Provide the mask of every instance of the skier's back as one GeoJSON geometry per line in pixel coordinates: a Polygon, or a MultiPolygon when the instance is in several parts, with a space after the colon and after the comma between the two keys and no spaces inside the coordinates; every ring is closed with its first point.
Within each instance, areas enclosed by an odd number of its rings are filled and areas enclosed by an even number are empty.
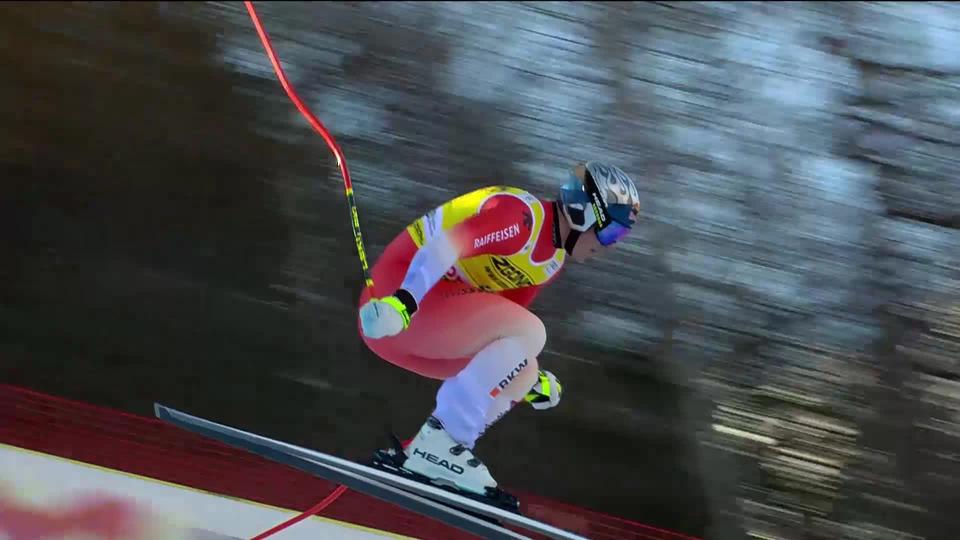
{"type": "Polygon", "coordinates": [[[556,201],[542,200],[521,189],[501,186],[483,188],[455,198],[414,221],[390,243],[371,271],[379,293],[390,295],[373,299],[368,289],[361,295],[359,316],[362,336],[372,351],[385,360],[426,377],[444,380],[438,393],[435,410],[406,449],[404,468],[438,483],[443,483],[483,496],[498,485],[485,466],[471,453],[476,441],[488,427],[522,400],[539,409],[551,408],[560,401],[561,386],[550,372],[539,370],[537,358],[546,343],[546,330],[539,318],[527,309],[541,288],[556,279],[568,255],[580,262],[610,247],[627,234],[639,211],[639,197],[634,183],[620,168],[595,162],[575,166],[556,201]]]}

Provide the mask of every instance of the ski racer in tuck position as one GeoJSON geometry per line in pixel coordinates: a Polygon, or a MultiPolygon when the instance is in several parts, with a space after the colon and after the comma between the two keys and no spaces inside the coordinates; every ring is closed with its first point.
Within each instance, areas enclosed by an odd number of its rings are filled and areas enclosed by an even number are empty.
{"type": "Polygon", "coordinates": [[[389,244],[372,269],[373,280],[384,297],[373,297],[367,288],[360,297],[359,324],[364,341],[371,350],[386,361],[426,377],[442,380],[433,411],[417,434],[401,451],[403,473],[453,488],[464,494],[491,497],[500,492],[493,476],[472,450],[479,437],[517,403],[526,402],[536,409],[550,409],[559,403],[563,390],[553,373],[539,368],[537,358],[547,341],[544,323],[527,309],[541,288],[555,280],[568,256],[579,263],[610,249],[629,232],[639,213],[639,195],[633,181],[619,167],[594,161],[575,166],[562,186],[557,201],[542,200],[519,188],[500,186],[482,188],[455,198],[414,221],[389,244]]]}

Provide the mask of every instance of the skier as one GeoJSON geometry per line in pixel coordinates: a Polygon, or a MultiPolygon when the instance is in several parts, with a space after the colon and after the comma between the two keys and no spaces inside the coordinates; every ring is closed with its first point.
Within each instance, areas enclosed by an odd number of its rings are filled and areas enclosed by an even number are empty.
{"type": "Polygon", "coordinates": [[[438,391],[435,408],[415,437],[405,445],[402,469],[433,482],[487,498],[500,491],[488,468],[471,452],[478,438],[516,404],[524,400],[541,411],[558,405],[563,390],[553,373],[538,368],[537,358],[546,343],[546,330],[541,320],[527,309],[541,288],[556,279],[568,255],[579,263],[607,250],[628,233],[639,212],[639,196],[633,181],[619,167],[593,161],[573,167],[557,201],[542,200],[521,189],[503,186],[486,187],[452,199],[413,222],[390,243],[371,271],[378,291],[391,293],[377,299],[366,289],[360,297],[359,326],[366,345],[382,359],[423,376],[444,381],[438,391]]]}

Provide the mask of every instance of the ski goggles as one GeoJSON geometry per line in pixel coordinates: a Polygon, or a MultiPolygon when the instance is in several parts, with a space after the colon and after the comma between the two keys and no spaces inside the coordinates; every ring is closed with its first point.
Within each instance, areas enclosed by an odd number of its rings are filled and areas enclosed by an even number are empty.
{"type": "MultiPolygon", "coordinates": [[[[625,225],[617,221],[613,220],[601,228],[596,228],[595,231],[597,238],[601,245],[608,246],[615,244],[628,234],[631,229],[630,225],[625,225]]],[[[624,206],[630,207],[627,205],[621,205],[624,206]]]]}
{"type": "Polygon", "coordinates": [[[610,204],[605,203],[594,180],[589,171],[585,171],[585,182],[581,182],[571,171],[569,181],[561,187],[561,197],[571,216],[578,226],[577,229],[583,232],[592,227],[600,244],[606,246],[614,244],[627,235],[631,229],[632,206],[618,203],[610,204]]]}

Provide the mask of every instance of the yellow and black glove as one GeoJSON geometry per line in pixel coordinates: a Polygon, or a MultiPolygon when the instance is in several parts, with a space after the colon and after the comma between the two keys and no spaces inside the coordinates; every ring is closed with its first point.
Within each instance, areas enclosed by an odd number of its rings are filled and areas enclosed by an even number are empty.
{"type": "Polygon", "coordinates": [[[525,401],[529,403],[534,408],[538,410],[544,410],[554,407],[559,403],[562,393],[562,387],[555,376],[551,372],[542,370],[539,372],[538,381],[525,397],[525,401]]]}
{"type": "Polygon", "coordinates": [[[372,299],[360,308],[360,313],[361,328],[364,335],[372,339],[397,335],[410,325],[411,318],[418,309],[416,301],[411,293],[403,289],[398,289],[393,295],[377,299],[372,299]]]}

